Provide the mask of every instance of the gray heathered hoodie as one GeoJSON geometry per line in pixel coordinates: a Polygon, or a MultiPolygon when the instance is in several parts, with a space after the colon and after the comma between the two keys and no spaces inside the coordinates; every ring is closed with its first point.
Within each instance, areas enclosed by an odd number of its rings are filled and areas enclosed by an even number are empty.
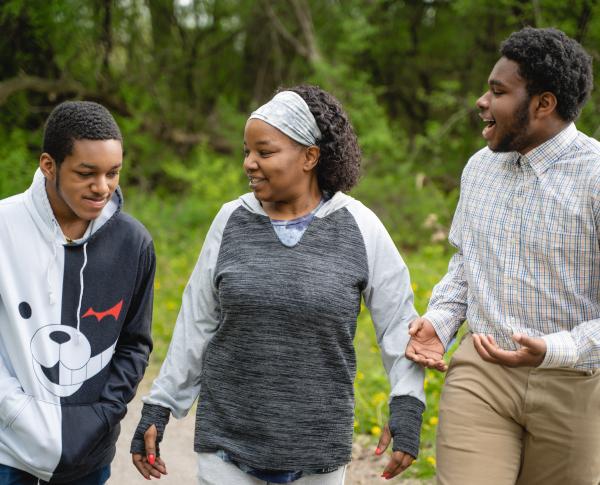
{"type": "MultiPolygon", "coordinates": [[[[155,422],[162,431],[171,412],[177,419],[184,416],[199,397],[194,448],[197,452],[224,450],[237,461],[262,470],[313,470],[343,465],[350,461],[354,414],[353,384],[356,368],[353,341],[362,297],[371,313],[384,364],[391,384],[394,448],[416,455],[424,399],[422,370],[403,356],[408,338],[408,325],[416,316],[408,271],[385,228],[373,212],[354,199],[339,191],[317,211],[314,219],[296,246],[288,247],[280,243],[266,214],[252,192],[224,205],[213,222],[186,289],[168,354],[145,402],[143,422],[155,422]]],[[[131,450],[140,452],[140,444],[135,438],[131,450]]]]}

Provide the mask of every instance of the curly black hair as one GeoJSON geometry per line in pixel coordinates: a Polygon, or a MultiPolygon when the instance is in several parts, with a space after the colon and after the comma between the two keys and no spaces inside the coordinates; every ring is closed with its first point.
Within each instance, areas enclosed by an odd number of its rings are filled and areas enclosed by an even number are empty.
{"type": "Polygon", "coordinates": [[[331,94],[314,85],[300,85],[289,88],[280,88],[278,92],[287,90],[295,92],[302,97],[307,104],[316,121],[322,136],[317,145],[320,149],[320,157],[316,169],[318,183],[321,190],[331,193],[338,191],[348,191],[357,184],[360,174],[361,152],[354,129],[340,102],[331,94]]]}
{"type": "Polygon", "coordinates": [[[122,143],[122,135],[116,122],[108,110],[98,103],[87,101],[66,101],[56,106],[52,111],[46,121],[43,138],[42,152],[48,153],[59,167],[67,155],[72,154],[74,140],[117,140],[122,143]]]}
{"type": "Polygon", "coordinates": [[[511,34],[500,46],[501,55],[519,64],[519,73],[526,80],[528,95],[533,95],[548,91],[553,93],[557,99],[557,114],[566,121],[572,121],[576,119],[589,96],[593,85],[592,58],[577,41],[569,37],[561,31],[553,28],[536,28],[527,27],[511,34]]]}

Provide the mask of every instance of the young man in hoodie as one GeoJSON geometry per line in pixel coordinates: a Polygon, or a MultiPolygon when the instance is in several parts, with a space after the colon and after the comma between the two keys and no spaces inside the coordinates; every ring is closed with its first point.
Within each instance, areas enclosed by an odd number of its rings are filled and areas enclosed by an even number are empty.
{"type": "Polygon", "coordinates": [[[30,188],[23,193],[0,201],[0,375],[0,483],[4,485],[50,483],[100,485],[108,479],[120,422],[144,372],[152,345],[150,333],[155,257],[151,237],[140,223],[121,211],[123,200],[118,184],[123,155],[122,136],[114,119],[104,107],[92,102],[65,102],[55,108],[47,120],[39,166],[30,188]]]}

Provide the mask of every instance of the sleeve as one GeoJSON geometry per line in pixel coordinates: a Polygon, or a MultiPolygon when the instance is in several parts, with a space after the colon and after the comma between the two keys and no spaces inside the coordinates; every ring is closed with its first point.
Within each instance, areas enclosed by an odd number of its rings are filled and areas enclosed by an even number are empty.
{"type": "Polygon", "coordinates": [[[206,346],[219,327],[219,303],[217,291],[214,285],[214,275],[224,228],[234,207],[231,203],[224,206],[214,220],[208,232],[195,267],[183,293],[181,308],[177,318],[174,331],[166,357],[148,395],[143,398],[144,405],[140,422],[134,436],[131,446],[132,453],[142,453],[144,448],[143,443],[143,433],[151,424],[155,424],[161,436],[171,414],[177,418],[182,418],[189,412],[200,391],[200,380],[206,346]]]}
{"type": "Polygon", "coordinates": [[[546,335],[542,337],[546,341],[547,348],[544,360],[539,367],[546,368],[572,367],[577,363],[582,361],[590,364],[591,367],[600,368],[600,319],[594,319],[580,324],[570,331],[563,331],[546,335]]]}
{"type": "Polygon", "coordinates": [[[465,275],[462,248],[462,235],[464,216],[464,201],[462,192],[454,216],[449,236],[449,241],[457,250],[450,261],[447,273],[433,289],[427,312],[422,316],[431,322],[445,349],[447,349],[458,330],[466,318],[467,306],[468,285],[465,275]]]}
{"type": "Polygon", "coordinates": [[[127,404],[134,396],[138,385],[144,374],[152,347],[151,330],[153,299],[153,291],[156,262],[155,253],[151,240],[142,251],[139,260],[136,284],[132,299],[111,363],[109,377],[100,396],[99,410],[107,422],[110,428],[114,427],[123,417],[126,413],[127,404]]]}
{"type": "MultiPolygon", "coordinates": [[[[581,323],[571,330],[558,332],[543,336],[547,346],[546,354],[540,368],[572,367],[577,363],[584,362],[594,368],[600,368],[600,318],[596,318],[581,323]]],[[[596,175],[589,180],[593,192],[592,199],[592,207],[596,234],[600,234],[600,175],[596,175]]],[[[595,301],[594,305],[599,305],[600,301],[595,301]]],[[[596,269],[592,274],[598,274],[596,269]]]]}
{"type": "Polygon", "coordinates": [[[361,230],[365,244],[369,268],[369,280],[363,294],[366,305],[370,310],[383,363],[391,385],[390,416],[389,426],[395,441],[392,449],[406,452],[415,457],[418,453],[422,414],[425,408],[425,399],[423,386],[424,372],[422,368],[405,357],[405,350],[409,339],[408,326],[418,315],[413,304],[413,294],[408,269],[381,221],[367,208],[358,204],[351,210],[361,230]]]}

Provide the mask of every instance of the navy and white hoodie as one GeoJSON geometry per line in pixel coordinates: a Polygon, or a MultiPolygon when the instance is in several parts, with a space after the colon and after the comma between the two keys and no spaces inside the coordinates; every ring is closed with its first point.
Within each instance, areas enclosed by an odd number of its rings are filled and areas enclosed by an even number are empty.
{"type": "Polygon", "coordinates": [[[23,193],[0,201],[0,463],[20,469],[52,483],[75,480],[111,462],[120,428],[119,424],[144,372],[152,345],[150,333],[155,259],[151,237],[141,224],[121,211],[122,195],[118,188],[99,217],[92,222],[83,238],[68,245],[53,214],[46,194],[44,177],[38,169],[30,188],[23,193]]]}

